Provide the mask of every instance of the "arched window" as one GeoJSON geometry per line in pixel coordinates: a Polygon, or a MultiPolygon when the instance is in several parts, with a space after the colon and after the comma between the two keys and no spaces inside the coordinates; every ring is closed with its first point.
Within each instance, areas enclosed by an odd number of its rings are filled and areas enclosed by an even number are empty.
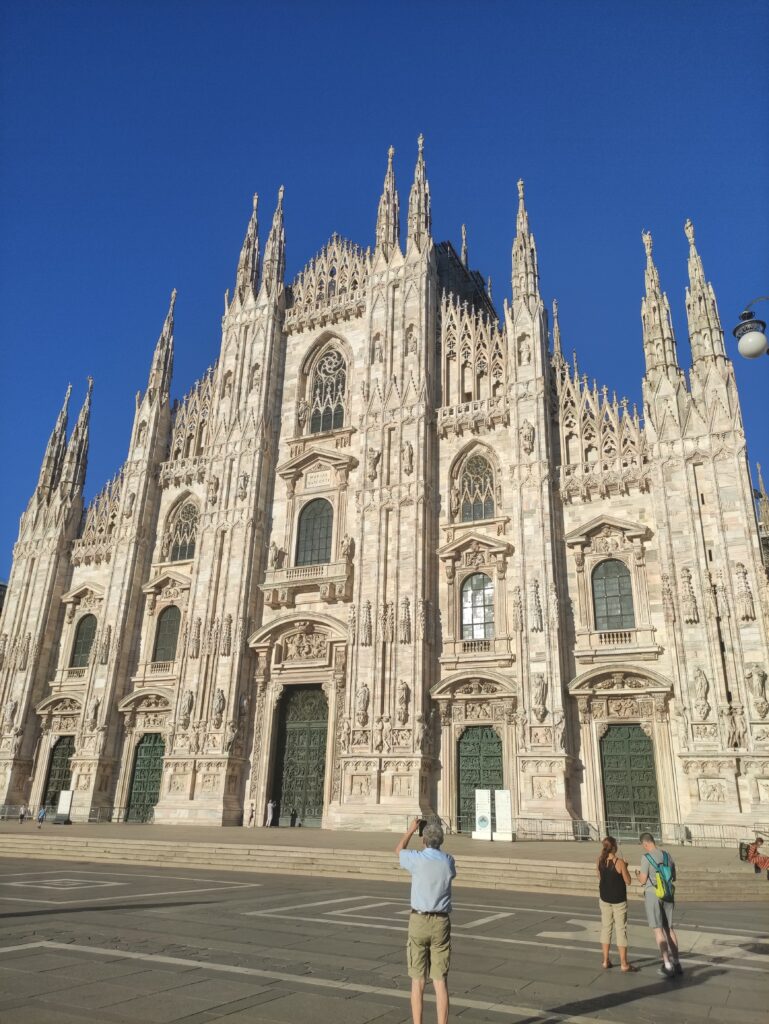
{"type": "Polygon", "coordinates": [[[470,522],[492,518],[495,512],[494,501],[494,476],[492,468],[488,460],[480,454],[473,454],[466,462],[462,472],[460,484],[461,498],[461,522],[470,522]]]}
{"type": "Polygon", "coordinates": [[[330,349],[320,359],[314,371],[311,393],[310,433],[314,434],[340,428],[344,425],[344,407],[346,387],[346,364],[340,352],[335,349],[330,349]]]}
{"type": "Polygon", "coordinates": [[[494,597],[493,584],[490,578],[482,573],[476,573],[467,578],[462,585],[461,594],[461,618],[462,640],[474,640],[491,639],[494,635],[494,610],[493,605],[494,597]]]}
{"type": "Polygon", "coordinates": [[[175,660],[181,616],[180,609],[173,604],[163,609],[158,617],[152,662],[167,662],[175,660]]]}
{"type": "Polygon", "coordinates": [[[72,652],[70,667],[77,668],[87,666],[96,633],[97,621],[94,615],[89,614],[82,617],[77,626],[72,652]]]}
{"type": "Polygon", "coordinates": [[[324,499],[319,498],[311,501],[303,508],[299,517],[296,562],[297,566],[329,563],[331,558],[333,511],[331,504],[324,499]]]}
{"type": "Polygon", "coordinates": [[[615,559],[607,559],[597,565],[592,574],[592,583],[595,625],[597,631],[627,630],[635,627],[630,571],[622,561],[615,559]]]}
{"type": "Polygon", "coordinates": [[[172,562],[188,560],[194,557],[196,537],[199,517],[197,505],[192,501],[185,501],[172,515],[169,524],[165,547],[168,552],[167,557],[172,562]]]}

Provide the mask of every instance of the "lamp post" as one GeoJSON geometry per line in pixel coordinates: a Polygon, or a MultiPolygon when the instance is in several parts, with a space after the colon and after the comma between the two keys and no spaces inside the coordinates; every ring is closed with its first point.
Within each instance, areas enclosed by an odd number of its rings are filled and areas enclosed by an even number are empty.
{"type": "Polygon", "coordinates": [[[769,301],[769,296],[763,296],[751,301],[740,315],[739,322],[732,331],[738,343],[738,350],[741,356],[748,359],[753,359],[765,354],[769,354],[769,342],[765,333],[766,323],[755,316],[751,308],[755,304],[762,301],[769,301]]]}

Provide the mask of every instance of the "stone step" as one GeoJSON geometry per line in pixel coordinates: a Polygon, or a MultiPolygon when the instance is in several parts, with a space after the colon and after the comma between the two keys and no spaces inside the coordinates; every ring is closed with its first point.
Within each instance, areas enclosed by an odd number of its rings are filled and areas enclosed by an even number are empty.
{"type": "MultiPolygon", "coordinates": [[[[148,866],[181,867],[275,874],[295,873],[305,875],[339,878],[353,877],[374,881],[403,881],[403,876],[392,853],[318,848],[182,842],[176,843],[138,839],[73,838],[45,834],[26,836],[0,836],[0,855],[58,861],[140,864],[148,866]]],[[[591,863],[560,861],[524,860],[465,855],[457,858],[458,886],[506,891],[525,891],[596,897],[595,869],[591,863]]],[[[741,901],[768,898],[769,886],[749,884],[760,880],[740,866],[734,869],[690,870],[677,886],[679,899],[695,901],[741,901]]],[[[640,892],[631,891],[631,898],[640,898],[640,892]]]]}

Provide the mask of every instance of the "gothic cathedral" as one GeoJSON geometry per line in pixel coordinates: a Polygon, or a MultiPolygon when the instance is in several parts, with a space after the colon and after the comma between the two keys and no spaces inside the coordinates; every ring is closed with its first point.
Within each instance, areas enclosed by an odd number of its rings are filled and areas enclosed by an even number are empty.
{"type": "Polygon", "coordinates": [[[549,318],[540,294],[536,249],[520,181],[510,298],[499,315],[481,275],[469,267],[465,237],[460,251],[432,239],[430,195],[421,137],[402,241],[391,148],[371,251],[335,235],[288,286],[281,188],[264,251],[260,253],[256,198],[223,318],[220,356],[182,400],[171,403],[175,293],[155,349],[145,391],[138,393],[127,457],[114,479],[84,508],[91,386],[69,437],[65,398],[21,525],[0,627],[0,805],[56,806],[61,790],[73,790],[73,818],[261,826],[270,800],[280,823],[333,828],[401,829],[408,815],[435,810],[456,831],[474,828],[474,789],[510,789],[516,833],[583,836],[651,828],[669,838],[714,824],[738,827],[769,820],[769,589],[758,523],[769,529],[769,501],[763,491],[757,516],[737,392],[715,300],[687,220],[689,286],[685,295],[692,365],[684,374],[648,233],[641,313],[645,362],[641,413],[587,378],[563,355],[557,305],[549,318]]]}

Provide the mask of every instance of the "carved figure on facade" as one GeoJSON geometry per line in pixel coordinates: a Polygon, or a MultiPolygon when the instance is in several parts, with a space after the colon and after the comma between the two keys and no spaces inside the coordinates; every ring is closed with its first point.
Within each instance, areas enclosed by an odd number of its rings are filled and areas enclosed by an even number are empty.
{"type": "Polygon", "coordinates": [[[383,748],[383,720],[380,715],[376,720],[373,727],[373,746],[375,750],[381,752],[383,748]]]}
{"type": "Polygon", "coordinates": [[[522,752],[526,750],[528,746],[527,728],[528,724],[528,719],[526,713],[522,711],[518,713],[516,720],[516,734],[518,753],[522,752]]]}
{"type": "Polygon", "coordinates": [[[340,728],[340,749],[343,754],[349,754],[351,743],[351,724],[349,716],[344,716],[341,721],[340,728]]]}
{"type": "Polygon", "coordinates": [[[534,448],[535,432],[535,427],[527,420],[525,420],[519,429],[519,435],[523,451],[528,455],[532,453],[534,448]]]}
{"type": "Polygon", "coordinates": [[[550,629],[554,631],[558,629],[560,624],[559,605],[558,592],[555,582],[550,582],[548,592],[548,616],[550,629]]]}
{"type": "Polygon", "coordinates": [[[709,694],[710,684],[702,668],[698,667],[695,671],[694,679],[695,699],[695,708],[700,719],[705,721],[709,716],[711,708],[707,698],[709,694]]]}
{"type": "Polygon", "coordinates": [[[383,639],[390,643],[394,642],[395,636],[395,606],[393,601],[388,601],[383,606],[383,639]]]}
{"type": "Polygon", "coordinates": [[[3,724],[3,731],[10,731],[14,724],[18,706],[18,701],[12,698],[8,698],[4,707],[3,724]]]}
{"type": "Polygon", "coordinates": [[[713,802],[722,803],[726,802],[726,790],[725,781],[718,779],[700,779],[699,783],[700,799],[706,802],[713,802]]]}
{"type": "Polygon", "coordinates": [[[297,413],[297,418],[301,433],[303,431],[308,419],[309,411],[309,404],[306,398],[303,397],[299,399],[297,413]]]}
{"type": "Polygon", "coordinates": [[[684,623],[690,625],[699,623],[699,615],[697,603],[692,581],[692,576],[691,572],[688,568],[684,568],[681,572],[680,604],[684,623]]]}
{"type": "Polygon", "coordinates": [[[523,610],[521,588],[517,585],[513,588],[512,607],[512,627],[515,632],[522,632],[523,628],[523,610]]]}
{"type": "Polygon", "coordinates": [[[221,725],[226,707],[226,700],[224,692],[221,688],[217,688],[214,698],[212,710],[213,710],[213,719],[214,727],[218,729],[221,725]]]}
{"type": "Polygon", "coordinates": [[[427,615],[427,600],[421,599],[417,602],[416,635],[418,640],[424,640],[428,638],[427,615]]]}
{"type": "Polygon", "coordinates": [[[190,656],[192,659],[196,659],[200,656],[201,641],[202,623],[200,617],[196,617],[193,624],[190,641],[190,656]]]}
{"type": "Polygon", "coordinates": [[[565,716],[563,710],[559,710],[554,713],[553,720],[553,737],[554,749],[562,751],[566,750],[566,737],[565,733],[566,727],[565,716]]]}
{"type": "Polygon", "coordinates": [[[209,504],[213,505],[217,503],[219,488],[219,479],[216,475],[212,475],[209,480],[207,487],[207,497],[209,504]]]}
{"type": "Polygon", "coordinates": [[[542,723],[547,716],[547,703],[548,686],[547,679],[543,673],[536,673],[532,679],[532,711],[538,722],[542,723]]]}
{"type": "Polygon", "coordinates": [[[371,447],[367,451],[366,457],[367,473],[367,479],[371,482],[376,481],[378,476],[378,469],[381,458],[381,451],[375,448],[371,447]]]}
{"type": "Polygon", "coordinates": [[[366,599],[363,604],[363,610],[361,630],[361,645],[367,647],[372,645],[372,610],[370,600],[366,599]]]}
{"type": "Polygon", "coordinates": [[[745,746],[746,734],[746,727],[744,717],[740,711],[732,706],[727,706],[720,709],[725,732],[725,738],[724,743],[727,748],[741,748],[745,746]]]}
{"type": "Polygon", "coordinates": [[[747,687],[753,701],[753,706],[756,714],[761,720],[765,719],[769,710],[769,703],[766,698],[767,673],[760,666],[754,665],[749,668],[745,675],[747,687]]]}
{"type": "Polygon", "coordinates": [[[540,587],[539,580],[535,578],[530,585],[530,627],[532,632],[543,632],[543,612],[540,594],[540,587]]]}
{"type": "Polygon", "coordinates": [[[183,728],[189,728],[190,722],[195,700],[192,690],[186,690],[182,700],[181,713],[181,720],[183,728]]]}
{"type": "Polygon", "coordinates": [[[356,720],[358,725],[362,728],[368,723],[368,710],[370,699],[370,691],[365,681],[360,684],[356,696],[356,720]]]}
{"type": "Polygon", "coordinates": [[[413,472],[413,446],[410,441],[406,440],[401,444],[401,462],[403,471],[405,475],[410,476],[413,472]]]}
{"type": "Polygon", "coordinates": [[[328,653],[328,639],[325,633],[316,632],[312,623],[306,622],[299,622],[297,631],[287,635],[283,641],[284,659],[287,662],[293,661],[326,660],[328,653]]]}
{"type": "Polygon", "coordinates": [[[347,633],[347,639],[350,646],[355,646],[357,639],[357,623],[356,608],[354,604],[350,604],[348,612],[347,633]]]}
{"type": "Polygon", "coordinates": [[[399,726],[405,726],[409,720],[409,707],[411,694],[409,686],[406,681],[401,679],[397,684],[396,699],[397,710],[396,715],[399,726]]]}
{"type": "Polygon", "coordinates": [[[667,622],[671,623],[675,623],[676,619],[674,599],[669,575],[663,572],[662,577],[662,594],[664,615],[667,622]]]}
{"type": "Polygon", "coordinates": [[[399,642],[402,644],[411,644],[411,622],[410,601],[407,596],[403,596],[400,603],[399,628],[399,642]]]}
{"type": "Polygon", "coordinates": [[[748,577],[748,572],[746,567],[742,562],[738,562],[735,567],[736,581],[736,602],[738,617],[742,623],[754,621],[756,617],[753,597],[748,577]]]}
{"type": "Polygon", "coordinates": [[[89,703],[86,721],[86,727],[92,731],[96,729],[100,705],[100,699],[94,696],[89,703]]]}
{"type": "Polygon", "coordinates": [[[227,614],[224,618],[222,627],[219,650],[222,657],[230,657],[232,648],[232,630],[233,622],[231,614],[227,614]]]}

